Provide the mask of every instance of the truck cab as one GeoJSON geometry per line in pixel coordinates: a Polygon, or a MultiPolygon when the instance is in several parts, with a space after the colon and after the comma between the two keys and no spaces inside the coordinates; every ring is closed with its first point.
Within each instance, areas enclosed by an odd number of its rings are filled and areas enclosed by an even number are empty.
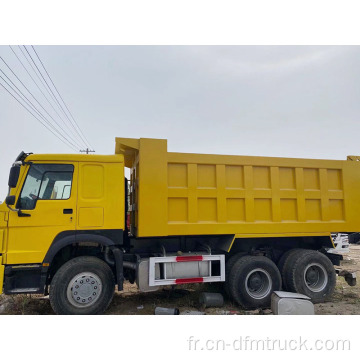
{"type": "Polygon", "coordinates": [[[4,292],[9,294],[24,293],[43,293],[47,282],[48,268],[60,250],[77,243],[80,237],[86,235],[90,239],[113,245],[122,244],[125,221],[124,162],[123,155],[63,155],[29,154],[21,153],[11,168],[9,180],[9,193],[5,202],[0,205],[0,250],[2,275],[0,280],[5,279],[4,292]]]}

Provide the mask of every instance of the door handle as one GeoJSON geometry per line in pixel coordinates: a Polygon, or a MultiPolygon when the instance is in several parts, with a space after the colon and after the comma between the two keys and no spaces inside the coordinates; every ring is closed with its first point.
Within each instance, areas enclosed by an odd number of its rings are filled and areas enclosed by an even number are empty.
{"type": "Polygon", "coordinates": [[[63,209],[63,214],[73,214],[73,209],[63,209]]]}

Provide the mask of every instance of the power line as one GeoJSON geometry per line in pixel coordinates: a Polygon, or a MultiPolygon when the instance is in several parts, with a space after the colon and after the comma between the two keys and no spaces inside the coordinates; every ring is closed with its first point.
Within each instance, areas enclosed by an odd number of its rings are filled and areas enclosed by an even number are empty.
{"type": "Polygon", "coordinates": [[[83,133],[81,129],[77,123],[69,109],[66,104],[64,100],[58,90],[49,74],[44,65],[38,54],[35,49],[33,45],[31,45],[32,48],[37,57],[45,71],[50,80],[56,91],[63,103],[74,122],[76,126],[80,132],[81,136],[82,136],[84,141],[88,144],[90,148],[92,148],[90,144],[83,133]]]}
{"type": "MultiPolygon", "coordinates": [[[[54,136],[55,136],[61,141],[65,144],[69,146],[69,145],[60,138],[49,128],[38,118],[24,105],[7,89],[6,88],[1,82],[0,84],[15,100],[23,107],[37,120],[46,128],[51,132],[52,132],[54,136]]],[[[76,151],[78,149],[74,148],[72,148],[76,151]]]]}
{"type": "MultiPolygon", "coordinates": [[[[9,88],[14,92],[29,106],[40,116],[46,121],[47,121],[43,115],[39,112],[29,100],[21,91],[12,81],[3,71],[3,70],[0,69],[0,70],[3,74],[13,85],[12,87],[0,74],[0,78],[6,83],[9,88]],[[15,87],[18,91],[17,91],[13,88],[15,87]]],[[[54,130],[58,130],[56,129],[54,128],[54,130]]],[[[50,122],[49,125],[51,125],[50,122]]]]}
{"type": "MultiPolygon", "coordinates": [[[[44,87],[45,91],[50,95],[50,98],[53,102],[54,100],[53,96],[45,85],[44,82],[39,75],[34,66],[26,55],[26,54],[19,44],[18,48],[20,49],[20,50],[23,56],[35,74],[39,81],[42,87],[44,87]]],[[[60,114],[56,112],[59,117],[61,118],[61,116],[60,114]]],[[[53,108],[54,110],[55,112],[55,108],[53,108]]],[[[49,99],[48,101],[50,102],[49,99]]]]}
{"type": "Polygon", "coordinates": [[[67,106],[49,74],[39,56],[34,47],[33,45],[32,48],[42,66],[51,82],[53,86],[69,113],[78,128],[78,130],[76,129],[68,115],[61,104],[60,103],[43,75],[41,71],[36,64],[36,63],[29,52],[25,46],[23,46],[26,51],[30,57],[36,68],[45,82],[48,88],[55,99],[60,108],[69,121],[70,124],[77,135],[79,137],[86,147],[90,145],[86,138],[84,136],[80,128],[77,124],[70,111],[67,106]]]}
{"type": "MultiPolygon", "coordinates": [[[[36,71],[29,61],[28,59],[27,59],[32,68],[42,83],[45,89],[49,94],[55,101],[60,110],[66,115],[65,111],[64,110],[61,106],[58,100],[54,94],[52,90],[44,77],[42,73],[39,69],[37,65],[29,52],[25,46],[23,45],[24,48],[30,58],[32,62],[35,66],[37,70],[37,73],[36,71]],[[40,78],[38,74],[40,74],[41,78],[40,78]],[[41,79],[42,77],[42,81],[41,79]]],[[[19,47],[23,54],[26,59],[26,55],[23,52],[21,47],[19,44],[18,48],[19,47]]]]}
{"type": "MultiPolygon", "coordinates": [[[[46,85],[55,99],[56,102],[66,117],[69,121],[75,131],[79,136],[83,143],[84,141],[85,146],[88,146],[84,140],[81,137],[80,133],[76,129],[72,123],[70,118],[61,104],[58,100],[56,96],[49,85],[39,68],[31,55],[28,50],[25,46],[23,46],[27,53],[30,57],[36,68],[40,74],[46,85]]],[[[42,64],[47,74],[48,74],[43,64],[42,64]]],[[[48,75],[50,80],[52,81],[49,75],[48,75]]],[[[36,52],[34,53],[38,56],[36,52]]]]}
{"type": "MultiPolygon", "coordinates": [[[[33,58],[26,47],[24,46],[23,46],[28,55],[35,66],[38,72],[38,73],[36,71],[28,59],[20,46],[19,47],[23,55],[26,59],[30,65],[44,87],[49,94],[51,96],[52,96],[59,108],[64,114],[67,118],[71,125],[71,121],[69,117],[66,113],[64,109],[61,105],[56,96],[49,85],[33,58]],[[41,79],[38,74],[39,72],[41,79]],[[41,80],[42,77],[43,83],[41,80]]],[[[76,131],[76,129],[75,128],[75,133],[84,144],[86,147],[87,145],[86,144],[79,135],[76,131]]],[[[68,125],[64,120],[62,120],[64,124],[69,130],[70,131],[72,131],[68,125]]]]}
{"type": "Polygon", "coordinates": [[[0,58],[15,77],[47,115],[51,118],[58,128],[55,127],[52,123],[24,94],[6,74],[0,69],[0,70],[14,86],[13,88],[2,76],[2,79],[13,92],[12,94],[4,85],[0,83],[5,90],[36,119],[59,139],[65,143],[76,150],[76,148],[82,148],[79,145],[78,140],[85,145],[86,149],[84,152],[88,153],[93,151],[90,144],[84,135],[57,88],[45,67],[33,45],[32,47],[33,51],[58,95],[62,102],[68,112],[67,113],[49,84],[33,57],[25,46],[23,46],[28,56],[27,57],[21,46],[18,47],[40,82],[41,86],[45,88],[46,92],[50,95],[51,102],[49,99],[41,89],[38,83],[30,73],[25,65],[11,46],[10,48],[19,62],[43,96],[50,105],[58,117],[70,132],[69,134],[55,119],[37,99],[34,95],[9,66],[1,56],[0,58]],[[52,101],[54,101],[58,107],[65,116],[73,129],[70,128],[68,124],[53,106],[52,101]],[[45,121],[46,125],[38,118],[38,116],[45,121]],[[20,100],[13,94],[16,93],[20,100]],[[49,128],[50,126],[54,131],[49,128]],[[17,92],[14,87],[18,90],[17,92]]]}
{"type": "Polygon", "coordinates": [[[20,101],[1,83],[0,84],[15,100],[23,107],[37,120],[48,130],[61,141],[66,145],[70,146],[72,148],[76,151],[77,149],[65,142],[59,137],[58,137],[56,133],[55,133],[49,128],[36,116],[20,101]]]}
{"type": "MultiPolygon", "coordinates": [[[[7,67],[16,78],[22,85],[27,91],[31,96],[46,113],[62,131],[67,135],[63,128],[61,126],[54,118],[44,107],[36,98],[32,93],[21,80],[16,74],[10,67],[2,57],[0,57],[0,58],[7,67]]],[[[17,89],[21,92],[6,74],[0,69],[0,70],[12,83],[17,89]]],[[[72,142],[75,143],[73,142],[77,143],[76,139],[75,139],[71,137],[72,142]]],[[[76,147],[82,148],[77,144],[76,147]]],[[[53,128],[56,130],[60,133],[58,129],[53,128]]],[[[25,97],[24,93],[23,96],[25,97]]],[[[49,124],[51,124],[50,121],[49,124]]]]}
{"type": "MultiPolygon", "coordinates": [[[[24,69],[35,84],[36,85],[38,89],[47,101],[54,111],[58,116],[65,125],[65,123],[64,121],[53,105],[41,89],[36,81],[30,73],[24,64],[13,49],[12,48],[10,44],[9,46],[12,51],[24,69]]],[[[25,54],[23,52],[23,54],[25,58],[28,62],[34,71],[35,71],[32,66],[25,54]]],[[[20,50],[22,50],[21,47],[20,50]]],[[[37,74],[36,71],[35,73],[37,74]]],[[[41,84],[43,85],[42,82],[41,84]]]]}
{"type": "Polygon", "coordinates": [[[8,87],[20,97],[22,101],[26,103],[27,107],[28,106],[39,116],[51,127],[52,127],[54,131],[58,133],[62,138],[74,148],[76,149],[76,145],[71,142],[67,139],[42,115],[36,108],[32,103],[21,91],[12,81],[1,69],[0,70],[6,77],[15,87],[18,91],[16,91],[0,74],[0,78],[6,83],[8,87]]]}

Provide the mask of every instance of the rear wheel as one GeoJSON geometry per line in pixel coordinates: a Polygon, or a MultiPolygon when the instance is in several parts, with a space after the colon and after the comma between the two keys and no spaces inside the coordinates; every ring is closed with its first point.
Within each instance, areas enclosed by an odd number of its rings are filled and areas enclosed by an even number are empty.
{"type": "Polygon", "coordinates": [[[329,298],[332,294],[334,290],[336,282],[336,274],[332,262],[323,254],[317,251],[311,250],[303,250],[300,252],[296,253],[296,256],[292,255],[292,261],[289,261],[284,268],[284,277],[288,291],[299,293],[309,296],[314,303],[322,302],[329,298]]]}
{"type": "Polygon", "coordinates": [[[234,300],[240,305],[246,309],[263,308],[269,307],[271,302],[271,295],[273,291],[281,290],[281,276],[279,271],[274,262],[263,256],[243,256],[235,262],[230,272],[229,285],[230,292],[234,300]]]}
{"type": "Polygon", "coordinates": [[[52,308],[58,314],[71,314],[75,315],[79,314],[99,314],[105,311],[112,299],[114,293],[115,283],[113,273],[107,264],[103,261],[95,257],[85,256],[81,256],[73,259],[64,264],[56,273],[51,282],[49,295],[52,308]]]}
{"type": "Polygon", "coordinates": [[[292,262],[297,253],[302,251],[302,249],[296,248],[287,251],[283,254],[278,263],[277,266],[280,272],[282,279],[282,285],[285,291],[286,289],[287,291],[287,284],[286,279],[285,270],[288,266],[288,264],[292,262]]]}
{"type": "Polygon", "coordinates": [[[301,249],[296,248],[287,251],[283,254],[277,264],[277,266],[281,274],[283,273],[283,269],[286,262],[289,257],[293,254],[301,249]]]}

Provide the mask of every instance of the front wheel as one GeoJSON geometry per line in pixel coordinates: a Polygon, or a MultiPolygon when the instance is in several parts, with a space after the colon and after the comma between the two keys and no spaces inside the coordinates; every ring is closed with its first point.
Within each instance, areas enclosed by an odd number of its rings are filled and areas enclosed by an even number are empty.
{"type": "Polygon", "coordinates": [[[51,305],[55,313],[65,315],[69,314],[76,315],[81,315],[100,314],[104,312],[110,303],[114,293],[115,283],[113,273],[107,264],[103,261],[95,257],[86,256],[82,256],[73,259],[65,263],[56,273],[51,282],[49,295],[51,305]]]}
{"type": "Polygon", "coordinates": [[[264,256],[243,256],[235,262],[230,271],[229,284],[229,290],[234,300],[240,305],[246,309],[266,308],[270,306],[272,292],[281,289],[281,276],[279,271],[274,262],[264,256]]]}

